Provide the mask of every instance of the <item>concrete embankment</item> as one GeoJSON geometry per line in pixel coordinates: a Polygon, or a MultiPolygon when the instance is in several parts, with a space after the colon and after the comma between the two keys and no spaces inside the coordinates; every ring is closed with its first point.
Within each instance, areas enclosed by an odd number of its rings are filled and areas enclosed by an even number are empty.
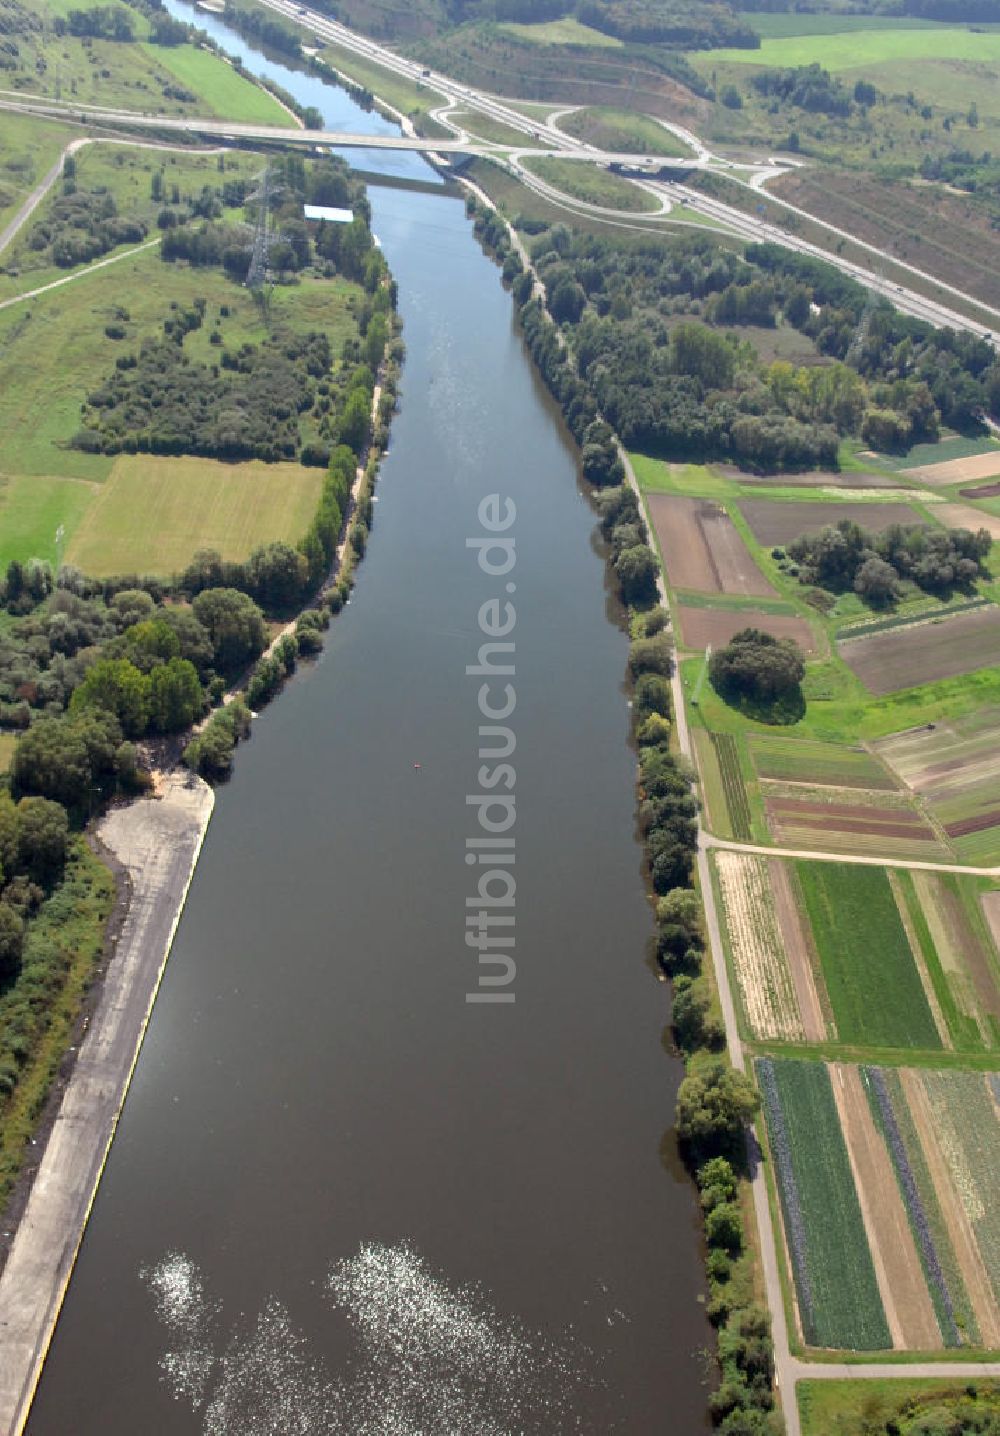
{"type": "Polygon", "coordinates": [[[127,871],[131,889],[127,914],[105,977],[101,994],[68,1084],[0,1282],[0,1433],[17,1436],[22,1432],[97,1189],[214,804],[214,793],[199,779],[179,771],[164,778],[160,795],[111,811],[99,826],[100,839],[127,871]]]}

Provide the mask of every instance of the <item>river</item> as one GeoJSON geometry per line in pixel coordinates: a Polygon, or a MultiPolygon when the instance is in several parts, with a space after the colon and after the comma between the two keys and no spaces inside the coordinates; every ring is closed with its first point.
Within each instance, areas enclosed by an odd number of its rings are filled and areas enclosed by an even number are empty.
{"type": "MultiPolygon", "coordinates": [[[[375,227],[398,282],[407,349],[400,409],[379,486],[372,537],[351,604],[334,622],[323,653],[258,720],[214,815],[28,1426],[30,1436],[460,1436],[695,1433],[705,1429],[703,1277],[694,1189],[678,1164],[668,1130],[682,1068],[665,1047],[666,995],[648,960],[652,926],[634,828],[634,769],[623,680],[627,647],[572,448],[526,357],[495,267],[477,249],[460,200],[380,188],[371,190],[375,227]],[[464,861],[476,824],[478,725],[480,606],[495,597],[516,606],[513,688],[516,784],[516,972],[513,1003],[477,1003],[477,954],[463,940],[479,870],[464,861]],[[467,541],[485,535],[479,505],[493,492],[513,501],[514,569],[500,577],[484,573],[467,541]]],[[[295,71],[263,60],[215,19],[212,33],[310,104],[319,101],[295,71]]],[[[339,92],[322,87],[326,123],[382,126],[339,92]]]]}

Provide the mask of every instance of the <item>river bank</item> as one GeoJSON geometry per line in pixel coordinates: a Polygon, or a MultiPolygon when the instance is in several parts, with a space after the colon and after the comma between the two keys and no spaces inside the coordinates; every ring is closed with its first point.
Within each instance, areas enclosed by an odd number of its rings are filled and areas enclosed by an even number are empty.
{"type": "Polygon", "coordinates": [[[63,1095],[0,1281],[0,1334],[5,1352],[0,1374],[0,1429],[12,1436],[22,1432],[100,1180],[212,812],[215,793],[194,775],[171,773],[164,778],[160,794],[111,811],[97,827],[100,840],[126,872],[130,889],[127,911],[68,1084],[63,1095]]]}

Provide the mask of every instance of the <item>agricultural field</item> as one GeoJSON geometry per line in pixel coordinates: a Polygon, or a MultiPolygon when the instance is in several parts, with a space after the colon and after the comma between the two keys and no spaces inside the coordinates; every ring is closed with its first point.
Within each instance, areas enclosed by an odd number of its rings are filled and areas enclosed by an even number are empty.
{"type": "Polygon", "coordinates": [[[853,1046],[940,1050],[943,1045],[887,871],[876,866],[799,860],[794,867],[805,915],[812,933],[840,1042],[853,1046]]]}
{"type": "Polygon", "coordinates": [[[1000,964],[990,917],[1000,893],[982,889],[978,880],[957,874],[916,870],[893,872],[890,878],[911,946],[922,972],[926,972],[933,991],[928,993],[937,1026],[946,1047],[966,1051],[1000,1050],[1000,964]]]}
{"type": "Polygon", "coordinates": [[[753,734],[750,739],[750,750],[756,770],[762,779],[874,790],[894,790],[897,786],[888,768],[865,748],[843,744],[825,743],[776,735],[753,734]]]}
{"type": "Polygon", "coordinates": [[[303,537],[317,507],[324,471],[289,463],[267,464],[255,461],[231,465],[197,457],[169,458],[146,455],[121,455],[73,535],[66,556],[69,562],[95,577],[134,572],[168,575],[181,571],[200,548],[216,549],[225,560],[244,560],[256,546],[273,541],[296,543],[303,537]]]}
{"type": "Polygon", "coordinates": [[[821,1041],[834,1034],[824,1011],[825,990],[821,991],[809,936],[801,917],[788,864],[784,860],[757,854],[718,850],[713,857],[732,970],[735,975],[745,1027],[751,1039],[767,1041],[821,1041]]]}
{"type": "Polygon", "coordinates": [[[756,1061],[804,1342],[860,1350],[891,1347],[913,1351],[997,1345],[1000,1283],[1000,1215],[993,1199],[1000,1144],[999,1075],[763,1059],[756,1061]],[[830,1248],[833,1230],[840,1243],[843,1266],[839,1288],[835,1285],[836,1247],[830,1248]]]}
{"type": "Polygon", "coordinates": [[[930,822],[901,795],[887,791],[867,792],[798,782],[793,785],[767,780],[760,783],[766,816],[775,841],[782,846],[849,854],[858,853],[918,860],[951,860],[951,853],[930,822]]]}
{"type": "Polygon", "coordinates": [[[57,569],[61,555],[56,536],[61,527],[63,541],[69,540],[97,491],[97,485],[87,480],[20,475],[12,478],[0,478],[0,568],[4,569],[13,560],[24,562],[33,558],[43,559],[57,569]]]}
{"type": "Polygon", "coordinates": [[[888,63],[899,65],[906,62],[949,59],[1000,65],[1000,32],[936,25],[928,28],[863,28],[842,33],[796,34],[763,38],[759,50],[721,49],[712,52],[712,61],[782,68],[819,64],[833,73],[888,63]]]}
{"type": "MultiPolygon", "coordinates": [[[[741,841],[748,841],[752,836],[753,821],[744,774],[741,768],[739,747],[731,734],[707,733],[719,779],[722,801],[728,820],[728,827],[733,837],[741,841]]],[[[713,802],[712,811],[717,806],[713,802]]]]}
{"type": "Polygon", "coordinates": [[[764,499],[742,500],[740,507],[757,541],[764,546],[787,545],[803,534],[812,533],[845,520],[859,524],[868,529],[880,532],[894,524],[911,525],[925,521],[910,505],[895,502],[813,503],[802,502],[786,503],[764,499]]]}
{"type": "Polygon", "coordinates": [[[993,604],[941,619],[916,623],[903,630],[899,627],[867,637],[844,640],[838,646],[841,657],[870,692],[880,695],[964,674],[1000,663],[1000,608],[993,604]]]}
{"type": "Polygon", "coordinates": [[[983,452],[974,453],[908,468],[902,471],[908,476],[932,487],[1000,478],[1000,445],[992,445],[983,452]]]}
{"type": "Polygon", "coordinates": [[[949,503],[941,503],[934,508],[934,516],[948,528],[966,528],[972,531],[984,528],[988,531],[995,542],[1000,541],[1000,516],[967,504],[949,503]]]}
{"type": "Polygon", "coordinates": [[[986,707],[969,716],[909,730],[875,742],[873,748],[919,798],[947,834],[960,860],[978,866],[1000,860],[1000,709],[986,707]]]}
{"type": "Polygon", "coordinates": [[[776,593],[755,563],[741,536],[724,508],[710,501],[651,492],[647,497],[648,508],[664,560],[670,587],[704,592],[773,597],[776,593]]]}
{"type": "Polygon", "coordinates": [[[763,1097],[769,1144],[794,1282],[799,1323],[806,1345],[839,1349],[886,1350],[892,1343],[828,1070],[823,1064],[762,1058],[755,1064],[763,1097]]]}
{"type": "Polygon", "coordinates": [[[735,633],[747,627],[754,627],[767,632],[780,639],[789,638],[795,641],[808,656],[816,652],[816,646],[812,630],[805,619],[793,614],[778,614],[752,608],[725,609],[716,607],[689,606],[682,603],[677,610],[682,645],[688,648],[703,650],[710,645],[715,648],[726,645],[735,633]]]}
{"type": "Polygon", "coordinates": [[[657,213],[662,205],[652,194],[627,180],[589,161],[543,156],[525,158],[522,163],[525,169],[560,192],[586,203],[632,213],[657,213]]]}

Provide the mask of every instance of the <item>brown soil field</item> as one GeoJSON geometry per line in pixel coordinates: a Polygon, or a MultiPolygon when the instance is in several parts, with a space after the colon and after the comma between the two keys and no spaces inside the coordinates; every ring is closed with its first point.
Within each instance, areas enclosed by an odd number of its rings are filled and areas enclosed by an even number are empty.
{"type": "Polygon", "coordinates": [[[793,891],[789,869],[782,859],[771,859],[769,866],[778,924],[782,935],[806,1041],[819,1041],[837,1036],[832,1014],[825,1015],[817,980],[818,961],[812,952],[809,933],[793,891]]]}
{"type": "Polygon", "coordinates": [[[994,306],[1000,302],[1000,234],[990,229],[989,213],[970,198],[946,193],[930,186],[919,186],[826,166],[804,167],[771,183],[772,193],[841,228],[861,240],[891,251],[894,257],[914,265],[994,306]]]}
{"type": "Polygon", "coordinates": [[[775,473],[767,475],[751,475],[731,465],[717,465],[718,472],[741,484],[751,486],[773,486],[810,488],[833,487],[860,489],[892,489],[900,487],[897,477],[870,473],[844,473],[833,471],[811,471],[807,473],[775,473]]]}
{"type": "Polygon", "coordinates": [[[965,528],[974,532],[981,528],[985,528],[994,540],[1000,540],[1000,517],[966,505],[946,503],[935,505],[933,511],[936,518],[948,528],[965,528]]]}
{"type": "Polygon", "coordinates": [[[775,595],[775,591],[755,564],[742,538],[724,509],[711,501],[665,494],[649,494],[646,500],[666,566],[671,587],[698,591],[767,597],[775,595]]]}
{"type": "Polygon", "coordinates": [[[853,1174],[891,1337],[895,1349],[924,1350],[941,1348],[943,1343],[906,1212],[888,1152],[875,1126],[857,1067],[833,1063],[829,1067],[832,1088],[853,1174]]]}
{"type": "Polygon", "coordinates": [[[959,491],[962,497],[970,499],[986,499],[1000,495],[1000,482],[995,482],[970,488],[964,488],[959,491]]]}
{"type": "Polygon", "coordinates": [[[982,1344],[991,1350],[1000,1346],[1000,1318],[989,1277],[969,1221],[937,1140],[937,1121],[918,1072],[906,1069],[900,1071],[900,1081],[923,1148],[934,1189],[979,1329],[982,1344]]]}
{"type": "Polygon", "coordinates": [[[757,541],[767,547],[787,544],[802,535],[845,520],[854,522],[878,533],[893,524],[913,525],[922,521],[911,505],[892,503],[863,503],[787,502],[754,499],[741,501],[740,507],[757,541]]]}
{"type": "Polygon", "coordinates": [[[946,825],[946,831],[950,837],[959,837],[986,830],[1000,824],[1000,810],[992,810],[966,819],[953,822],[946,825]]]}
{"type": "Polygon", "coordinates": [[[963,1013],[976,1021],[985,1040],[992,1042],[987,1016],[1000,1020],[1000,997],[992,969],[991,955],[969,918],[959,897],[942,883],[939,874],[915,871],[913,878],[942,965],[948,976],[953,995],[963,1013]]]}
{"type": "Polygon", "coordinates": [[[944,461],[930,465],[925,465],[902,471],[906,475],[932,487],[992,478],[1000,474],[1000,447],[993,451],[944,461]]]}
{"type": "Polygon", "coordinates": [[[680,606],[679,613],[682,641],[688,648],[705,649],[710,643],[714,648],[727,644],[736,632],[750,626],[760,629],[780,639],[791,638],[809,655],[816,651],[812,632],[806,620],[794,615],[775,615],[752,609],[728,610],[680,606]]]}
{"type": "Polygon", "coordinates": [[[902,838],[919,842],[933,841],[934,835],[918,826],[896,823],[875,818],[868,819],[861,816],[851,817],[843,816],[833,823],[818,805],[804,805],[798,808],[787,802],[777,803],[770,801],[765,804],[768,820],[774,820],[778,828],[793,827],[803,829],[814,829],[822,833],[854,834],[890,838],[902,838]]]}
{"type": "Polygon", "coordinates": [[[1000,663],[1000,608],[991,605],[935,622],[921,623],[905,629],[892,629],[868,637],[841,642],[838,646],[841,657],[869,690],[878,695],[931,682],[1000,663]]]}

